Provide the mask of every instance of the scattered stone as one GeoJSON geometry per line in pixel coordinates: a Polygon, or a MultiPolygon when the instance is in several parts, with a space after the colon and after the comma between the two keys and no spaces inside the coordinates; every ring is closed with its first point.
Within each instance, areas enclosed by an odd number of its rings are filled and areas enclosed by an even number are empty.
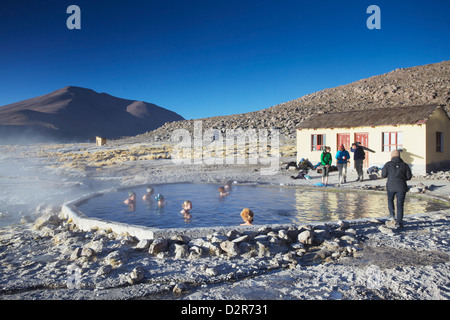
{"type": "Polygon", "coordinates": [[[291,252],[289,252],[283,255],[283,260],[287,262],[292,262],[296,261],[294,254],[291,252]]]}
{"type": "Polygon", "coordinates": [[[118,237],[115,239],[119,241],[124,245],[132,245],[138,242],[135,237],[133,237],[129,235],[122,235],[118,237]]]}
{"type": "Polygon", "coordinates": [[[183,283],[179,283],[175,285],[173,289],[173,293],[177,295],[181,294],[188,289],[187,285],[183,283]]]}
{"type": "Polygon", "coordinates": [[[142,239],[136,244],[135,248],[136,250],[140,250],[143,251],[148,250],[152,242],[152,240],[148,239],[142,239]]]}
{"type": "Polygon", "coordinates": [[[54,227],[43,226],[39,231],[40,235],[43,237],[54,237],[57,232],[56,232],[54,227]]]}
{"type": "Polygon", "coordinates": [[[57,245],[63,243],[72,238],[73,238],[73,234],[69,231],[63,231],[65,232],[60,232],[54,235],[53,238],[54,244],[57,245]]]}
{"type": "Polygon", "coordinates": [[[226,235],[229,239],[234,239],[240,236],[241,236],[240,232],[239,232],[236,230],[231,230],[227,232],[226,235]]]}
{"type": "Polygon", "coordinates": [[[351,243],[350,244],[356,241],[355,238],[349,235],[345,235],[340,238],[340,239],[347,242],[347,243],[351,243]]]}
{"type": "Polygon", "coordinates": [[[167,250],[168,248],[168,243],[167,239],[160,238],[156,238],[151,244],[149,247],[149,251],[148,252],[153,255],[155,255],[159,254],[159,253],[167,250]]]}
{"type": "Polygon", "coordinates": [[[217,256],[218,256],[223,253],[223,252],[218,244],[210,244],[208,247],[210,255],[217,256]]]}
{"type": "Polygon", "coordinates": [[[202,247],[207,245],[207,241],[206,241],[202,238],[194,238],[196,239],[191,239],[189,242],[189,246],[195,246],[202,247]]]}
{"type": "Polygon", "coordinates": [[[325,259],[333,254],[333,251],[325,249],[321,249],[315,254],[314,259],[315,260],[325,260],[325,259]]]}
{"type": "Polygon", "coordinates": [[[54,226],[58,226],[61,222],[61,220],[56,213],[49,213],[40,217],[35,221],[33,226],[33,230],[38,230],[45,226],[53,225],[54,226]]]}
{"type": "Polygon", "coordinates": [[[270,227],[266,226],[262,227],[256,231],[260,234],[265,234],[269,233],[272,229],[270,227]]]}
{"type": "Polygon", "coordinates": [[[316,229],[318,230],[314,230],[313,237],[314,235],[312,242],[316,245],[320,245],[329,235],[329,234],[328,230],[322,229],[316,229]]]}
{"type": "Polygon", "coordinates": [[[263,235],[259,235],[255,237],[254,238],[255,241],[267,241],[269,240],[269,236],[265,234],[261,234],[263,235]]]}
{"type": "Polygon", "coordinates": [[[224,251],[230,256],[237,256],[240,252],[239,253],[239,248],[237,244],[231,241],[227,240],[220,243],[220,248],[224,251]]]}
{"type": "Polygon", "coordinates": [[[309,245],[313,243],[314,237],[314,236],[313,232],[312,232],[308,230],[301,232],[298,236],[298,241],[303,244],[309,244],[309,245]]]}
{"type": "Polygon", "coordinates": [[[134,284],[138,283],[142,281],[144,277],[144,270],[142,267],[138,266],[133,269],[128,276],[128,281],[130,284],[134,284]]]}
{"type": "Polygon", "coordinates": [[[258,248],[258,257],[268,257],[270,256],[270,252],[268,248],[268,243],[266,242],[257,241],[256,244],[258,248]]]}
{"type": "Polygon", "coordinates": [[[390,228],[387,227],[383,225],[382,225],[378,227],[378,230],[383,233],[389,235],[394,235],[394,231],[390,228]]]}
{"type": "Polygon", "coordinates": [[[341,231],[344,231],[348,229],[349,227],[350,229],[350,225],[349,223],[345,221],[339,220],[338,223],[339,228],[337,228],[341,231]]]}
{"type": "Polygon", "coordinates": [[[95,250],[91,249],[93,248],[85,247],[87,248],[83,248],[81,252],[81,256],[85,257],[89,259],[92,259],[96,254],[95,250]]]}
{"type": "Polygon", "coordinates": [[[270,252],[275,254],[277,253],[281,253],[286,252],[290,249],[289,248],[284,240],[282,240],[276,237],[271,237],[271,238],[269,241],[269,248],[270,252]]]}
{"type": "Polygon", "coordinates": [[[289,241],[290,240],[288,236],[288,234],[286,230],[281,229],[280,231],[279,229],[277,236],[281,239],[287,241],[289,241]]]}
{"type": "Polygon", "coordinates": [[[80,247],[78,247],[74,249],[70,257],[70,260],[75,260],[80,257],[82,252],[82,248],[80,247]]]}
{"type": "Polygon", "coordinates": [[[83,247],[88,248],[89,248],[93,250],[97,253],[99,253],[103,251],[104,245],[105,240],[103,239],[99,239],[101,240],[94,240],[90,242],[83,247]]]}
{"type": "Polygon", "coordinates": [[[385,222],[385,226],[388,228],[394,229],[396,226],[396,221],[394,219],[390,219],[385,222]]]}
{"type": "Polygon", "coordinates": [[[99,268],[96,273],[96,276],[104,276],[110,274],[112,270],[112,266],[108,264],[106,265],[104,265],[99,268]]]}
{"type": "Polygon", "coordinates": [[[203,251],[201,247],[196,246],[192,246],[191,248],[190,246],[189,253],[190,251],[188,259],[192,260],[194,259],[198,259],[203,255],[203,251]]]}
{"type": "Polygon", "coordinates": [[[218,244],[220,243],[228,240],[228,237],[227,236],[219,235],[215,235],[211,238],[210,242],[214,244],[214,243],[218,244]]]}
{"type": "Polygon", "coordinates": [[[127,262],[129,258],[127,254],[123,251],[119,250],[112,252],[105,257],[105,263],[109,264],[114,268],[120,267],[123,264],[127,262]]]}
{"type": "Polygon", "coordinates": [[[340,247],[339,242],[340,241],[337,241],[325,240],[322,244],[323,247],[328,249],[332,251],[338,251],[340,247]]]}
{"type": "Polygon", "coordinates": [[[184,235],[175,235],[170,238],[171,243],[172,242],[181,243],[185,244],[189,243],[190,239],[190,238],[184,235]]]}
{"type": "Polygon", "coordinates": [[[188,257],[189,255],[189,251],[187,246],[188,245],[175,243],[173,244],[174,248],[175,259],[183,259],[188,257]]]}
{"type": "Polygon", "coordinates": [[[251,244],[248,242],[242,242],[238,245],[240,253],[243,255],[247,254],[250,256],[257,253],[257,249],[255,245],[251,244]]]}
{"type": "Polygon", "coordinates": [[[210,267],[205,269],[205,274],[209,276],[217,276],[219,272],[218,271],[217,269],[213,267],[210,267]]]}
{"type": "Polygon", "coordinates": [[[249,240],[249,236],[248,235],[245,235],[238,237],[232,240],[233,243],[239,244],[243,242],[245,242],[249,240]]]}
{"type": "Polygon", "coordinates": [[[379,219],[372,217],[373,218],[369,218],[368,221],[372,223],[379,224],[383,223],[381,219],[379,219]]]}

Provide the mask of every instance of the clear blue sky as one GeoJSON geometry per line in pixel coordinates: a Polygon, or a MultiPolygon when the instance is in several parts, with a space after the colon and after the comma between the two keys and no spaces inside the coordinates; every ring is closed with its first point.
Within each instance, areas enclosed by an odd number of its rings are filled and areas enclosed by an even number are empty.
{"type": "Polygon", "coordinates": [[[270,0],[204,0],[176,1],[164,0],[126,1],[64,0],[42,1],[2,0],[0,8],[0,106],[51,92],[68,85],[84,87],[123,98],[151,102],[175,111],[187,119],[250,112],[295,99],[310,93],[402,68],[450,60],[450,0],[413,1],[409,0],[300,1],[270,0]],[[67,7],[74,4],[81,8],[81,30],[70,30],[66,27],[67,7]],[[370,30],[366,27],[367,9],[373,3],[381,8],[381,30],[370,30]]]}

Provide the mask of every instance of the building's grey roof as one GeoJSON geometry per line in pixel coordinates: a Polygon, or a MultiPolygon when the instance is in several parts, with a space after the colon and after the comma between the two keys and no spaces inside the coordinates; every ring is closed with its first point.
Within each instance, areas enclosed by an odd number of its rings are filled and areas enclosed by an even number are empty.
{"type": "Polygon", "coordinates": [[[373,109],[369,110],[353,111],[334,113],[324,113],[312,115],[301,122],[297,125],[297,129],[339,128],[345,128],[369,126],[405,125],[421,124],[425,123],[439,106],[435,105],[422,105],[420,106],[398,107],[373,109]]]}

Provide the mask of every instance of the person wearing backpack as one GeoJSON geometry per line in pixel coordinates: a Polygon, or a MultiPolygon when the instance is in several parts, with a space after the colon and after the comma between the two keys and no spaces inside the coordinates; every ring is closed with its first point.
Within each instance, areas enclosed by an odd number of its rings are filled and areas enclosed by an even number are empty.
{"type": "Polygon", "coordinates": [[[408,164],[407,164],[401,159],[399,150],[395,150],[391,152],[391,160],[384,165],[382,171],[382,177],[388,179],[386,185],[389,211],[391,219],[395,220],[395,228],[403,228],[403,211],[406,194],[408,187],[406,181],[411,180],[412,176],[411,170],[408,164]],[[397,198],[397,216],[395,219],[395,211],[394,198],[397,198]]]}
{"type": "Polygon", "coordinates": [[[346,183],[347,171],[347,164],[349,160],[350,156],[347,150],[346,151],[344,145],[340,145],[340,146],[335,158],[336,158],[337,162],[339,184],[346,183]]]}

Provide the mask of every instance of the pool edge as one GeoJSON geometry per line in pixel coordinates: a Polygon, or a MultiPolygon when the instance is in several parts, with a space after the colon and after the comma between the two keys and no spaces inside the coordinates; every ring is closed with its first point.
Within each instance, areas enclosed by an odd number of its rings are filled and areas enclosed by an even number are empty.
{"type": "MultiPolygon", "coordinates": [[[[74,200],[67,202],[62,205],[61,216],[64,219],[71,220],[81,231],[89,231],[93,229],[99,229],[110,230],[117,234],[128,234],[140,240],[145,239],[165,238],[177,235],[184,235],[190,237],[200,237],[214,233],[225,233],[232,230],[243,231],[256,231],[262,228],[269,227],[273,229],[280,229],[304,225],[318,226],[337,223],[338,220],[334,221],[322,221],[297,224],[293,223],[287,224],[271,224],[224,226],[208,227],[184,228],[172,228],[164,229],[141,226],[104,220],[87,216],[81,211],[77,209],[77,205],[90,199],[96,197],[103,195],[108,192],[128,189],[131,187],[121,187],[108,189],[98,192],[90,193],[74,200]]],[[[355,224],[368,223],[372,218],[362,218],[358,219],[346,219],[345,221],[355,224]]],[[[435,214],[448,209],[406,215],[412,218],[427,215],[435,214]]],[[[437,196],[421,194],[419,197],[428,198],[440,201],[450,204],[449,200],[437,196]]],[[[374,190],[358,190],[358,192],[374,192],[374,190]]],[[[384,218],[375,218],[381,221],[384,218]]]]}

